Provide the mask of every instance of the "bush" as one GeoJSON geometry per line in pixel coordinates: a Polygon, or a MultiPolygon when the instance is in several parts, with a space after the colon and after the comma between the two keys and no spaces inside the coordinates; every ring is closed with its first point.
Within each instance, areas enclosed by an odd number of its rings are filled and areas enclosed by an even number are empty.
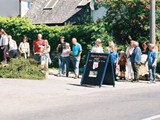
{"type": "Polygon", "coordinates": [[[33,62],[31,63],[30,61],[23,58],[19,58],[21,59],[11,59],[10,63],[9,64],[9,65],[2,66],[1,64],[0,69],[0,77],[3,78],[15,78],[30,79],[41,80],[45,78],[45,74],[41,72],[41,68],[36,65],[35,62],[33,62]]]}
{"type": "Polygon", "coordinates": [[[160,51],[158,55],[157,66],[157,73],[159,73],[160,75],[160,51]]]}
{"type": "Polygon", "coordinates": [[[58,62],[56,52],[56,48],[59,43],[59,38],[61,35],[65,36],[65,41],[70,43],[71,45],[71,39],[74,37],[78,39],[78,42],[82,45],[83,49],[81,65],[79,66],[83,66],[85,63],[85,61],[87,54],[91,49],[97,38],[101,38],[102,39],[104,44],[102,45],[107,45],[108,42],[106,42],[112,39],[112,38],[107,32],[104,27],[108,24],[97,23],[93,23],[88,25],[74,25],[68,24],[64,26],[55,26],[51,27],[44,25],[35,25],[31,24],[27,18],[19,18],[15,17],[11,18],[6,18],[0,17],[0,28],[4,28],[7,33],[8,34],[13,36],[14,37],[12,38],[16,40],[18,45],[22,40],[24,35],[28,37],[28,40],[30,44],[32,51],[32,47],[33,39],[34,41],[37,37],[37,34],[40,33],[43,35],[43,39],[47,39],[48,40],[50,45],[51,45],[51,57],[53,61],[53,66],[51,67],[58,67],[58,62]]]}

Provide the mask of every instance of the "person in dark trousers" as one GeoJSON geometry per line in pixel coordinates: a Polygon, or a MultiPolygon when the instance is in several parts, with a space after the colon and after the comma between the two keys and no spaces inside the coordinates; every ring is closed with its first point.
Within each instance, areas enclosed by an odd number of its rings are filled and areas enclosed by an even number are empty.
{"type": "MultiPolygon", "coordinates": [[[[62,56],[61,55],[64,48],[65,50],[65,44],[67,43],[64,42],[65,38],[66,37],[62,36],[60,38],[60,45],[59,43],[56,49],[56,50],[58,53],[58,60],[59,68],[60,68],[62,61],[62,56]]],[[[64,65],[63,70],[63,74],[65,70],[66,72],[66,65],[64,65]]]]}
{"type": "Polygon", "coordinates": [[[43,47],[45,42],[42,38],[42,34],[38,34],[37,37],[37,39],[33,41],[33,46],[34,58],[38,63],[39,65],[41,62],[41,55],[43,51],[42,52],[42,47],[43,47]]]}
{"type": "Polygon", "coordinates": [[[0,29],[0,62],[8,63],[7,62],[7,57],[6,53],[8,44],[8,37],[6,33],[3,29],[0,29]]]}
{"type": "Polygon", "coordinates": [[[8,45],[9,46],[8,51],[10,58],[16,58],[18,54],[17,45],[16,41],[12,39],[12,36],[10,34],[8,37],[9,42],[8,45]]]}
{"type": "Polygon", "coordinates": [[[130,54],[130,59],[132,66],[134,74],[134,79],[130,82],[139,82],[139,70],[141,63],[141,57],[142,53],[140,47],[139,48],[139,43],[135,41],[134,40],[133,45],[134,49],[131,55],[130,54]]]}

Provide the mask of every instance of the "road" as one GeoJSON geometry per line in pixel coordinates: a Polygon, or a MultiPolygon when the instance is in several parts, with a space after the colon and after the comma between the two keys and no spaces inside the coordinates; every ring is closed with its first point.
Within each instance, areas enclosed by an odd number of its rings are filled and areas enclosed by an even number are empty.
{"type": "Polygon", "coordinates": [[[152,84],[148,84],[142,80],[140,83],[120,82],[116,82],[116,86],[114,89],[112,86],[92,87],[85,87],[79,86],[80,80],[75,80],[71,78],[65,78],[57,77],[53,76],[46,80],[40,80],[42,81],[34,80],[6,79],[0,79],[0,120],[144,120],[151,120],[150,116],[155,120],[160,120],[160,83],[152,84]]]}

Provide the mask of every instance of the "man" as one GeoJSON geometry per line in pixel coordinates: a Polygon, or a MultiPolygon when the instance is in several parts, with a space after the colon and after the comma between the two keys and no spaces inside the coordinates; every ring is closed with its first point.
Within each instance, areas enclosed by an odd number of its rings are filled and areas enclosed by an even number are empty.
{"type": "Polygon", "coordinates": [[[17,46],[17,44],[15,40],[13,40],[11,35],[9,35],[8,38],[9,45],[8,52],[10,56],[10,58],[16,58],[18,53],[17,46]]]}
{"type": "Polygon", "coordinates": [[[0,62],[4,61],[2,62],[7,63],[7,58],[6,53],[8,42],[8,38],[6,32],[2,29],[0,29],[0,62]]]}
{"type": "Polygon", "coordinates": [[[43,51],[42,49],[44,45],[45,42],[44,41],[42,38],[42,34],[38,34],[37,39],[38,40],[34,40],[33,43],[34,57],[34,58],[38,63],[39,65],[41,63],[40,58],[41,60],[41,55],[43,51]]]}
{"type": "Polygon", "coordinates": [[[103,47],[101,45],[101,40],[99,39],[97,39],[95,43],[95,46],[93,46],[91,52],[98,53],[105,53],[103,51],[103,47]]]}
{"type": "Polygon", "coordinates": [[[75,75],[74,79],[77,79],[79,76],[79,67],[81,56],[82,50],[82,46],[78,43],[76,38],[73,38],[72,41],[73,46],[72,47],[72,52],[71,52],[73,56],[73,64],[75,75]]]}
{"type": "Polygon", "coordinates": [[[132,66],[134,74],[134,79],[130,82],[139,82],[139,71],[141,59],[141,54],[142,54],[141,50],[139,46],[139,43],[135,41],[134,40],[133,45],[134,49],[131,55],[130,54],[130,59],[132,66]]]}
{"type": "MultiPolygon", "coordinates": [[[[62,59],[61,55],[64,48],[65,50],[65,44],[67,43],[64,42],[65,38],[66,37],[62,36],[60,38],[60,45],[59,43],[56,49],[58,53],[58,57],[59,69],[62,63],[62,59]]],[[[64,65],[63,71],[66,71],[66,65],[64,65]]]]}

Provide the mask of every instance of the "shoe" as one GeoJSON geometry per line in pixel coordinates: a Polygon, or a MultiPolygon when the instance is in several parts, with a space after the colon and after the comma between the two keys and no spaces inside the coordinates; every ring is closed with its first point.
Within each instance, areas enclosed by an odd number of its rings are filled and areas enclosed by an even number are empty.
{"type": "Polygon", "coordinates": [[[131,82],[136,82],[136,80],[131,80],[131,82]]]}
{"type": "Polygon", "coordinates": [[[78,76],[75,76],[74,79],[78,79],[78,76]]]}
{"type": "Polygon", "coordinates": [[[66,74],[66,77],[69,77],[69,74],[66,74]]]}
{"type": "Polygon", "coordinates": [[[153,82],[149,81],[148,84],[151,84],[153,82]]]}
{"type": "Polygon", "coordinates": [[[155,79],[154,81],[151,82],[155,84],[156,84],[156,83],[155,79]]]}
{"type": "Polygon", "coordinates": [[[63,75],[58,74],[57,77],[61,77],[63,75]]]}

